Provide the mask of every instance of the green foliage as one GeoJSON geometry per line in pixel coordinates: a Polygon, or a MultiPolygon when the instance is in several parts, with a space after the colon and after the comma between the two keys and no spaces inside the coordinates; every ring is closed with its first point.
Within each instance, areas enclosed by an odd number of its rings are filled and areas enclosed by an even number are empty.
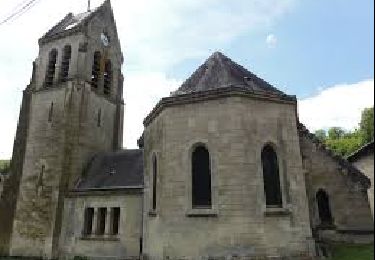
{"type": "Polygon", "coordinates": [[[327,134],[325,130],[321,129],[316,131],[315,130],[315,134],[318,139],[322,141],[325,141],[327,137],[327,134]]]}
{"type": "Polygon", "coordinates": [[[0,160],[0,173],[8,173],[10,169],[10,161],[8,160],[0,160]]]}
{"type": "Polygon", "coordinates": [[[334,246],[333,255],[333,260],[370,260],[374,259],[374,246],[372,245],[336,245],[338,246],[334,246]]]}
{"type": "Polygon", "coordinates": [[[337,127],[333,127],[328,130],[328,138],[332,140],[336,140],[344,137],[345,135],[345,130],[341,129],[343,128],[337,127]]]}
{"type": "Polygon", "coordinates": [[[374,107],[370,108],[366,108],[362,113],[360,125],[360,129],[364,143],[367,143],[373,140],[374,138],[374,107]]]}
{"type": "Polygon", "coordinates": [[[347,156],[354,152],[367,143],[373,140],[374,136],[374,115],[373,108],[366,108],[362,113],[361,121],[359,125],[361,127],[352,131],[346,131],[339,127],[332,127],[326,131],[322,129],[315,132],[315,135],[331,149],[335,153],[342,156],[347,156]]]}

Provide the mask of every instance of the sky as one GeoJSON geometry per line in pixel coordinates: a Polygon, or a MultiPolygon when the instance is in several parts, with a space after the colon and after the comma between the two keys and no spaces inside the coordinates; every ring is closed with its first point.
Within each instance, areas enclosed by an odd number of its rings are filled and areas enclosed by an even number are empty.
{"type": "MultiPolygon", "coordinates": [[[[124,148],[136,148],[136,141],[143,131],[142,121],[160,99],[176,89],[215,51],[220,51],[281,90],[298,98],[298,108],[300,120],[312,131],[337,126],[351,131],[358,126],[362,109],[374,105],[374,0],[232,0],[139,0],[135,1],[111,0],[124,56],[123,73],[125,77],[124,89],[125,113],[124,148]]],[[[38,53],[38,39],[69,12],[78,13],[87,10],[87,0],[35,0],[31,8],[20,16],[0,25],[0,118],[2,125],[0,129],[0,159],[9,159],[11,155],[23,90],[29,82],[32,70],[32,63],[38,53]]],[[[31,0],[0,0],[0,22],[12,13],[31,0]]],[[[91,0],[92,9],[100,5],[103,1],[91,0]]]]}

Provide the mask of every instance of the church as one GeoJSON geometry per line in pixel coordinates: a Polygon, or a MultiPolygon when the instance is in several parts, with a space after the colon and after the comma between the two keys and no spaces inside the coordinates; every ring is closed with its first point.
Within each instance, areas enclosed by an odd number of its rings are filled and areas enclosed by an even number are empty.
{"type": "Polygon", "coordinates": [[[123,97],[127,92],[122,71],[124,60],[110,1],[106,0],[102,5],[94,10],[79,14],[69,14],[39,39],[39,54],[34,63],[31,80],[24,91],[14,145],[10,173],[4,182],[0,202],[0,255],[9,256],[36,257],[42,259],[148,259],[152,260],[277,259],[311,259],[327,256],[331,243],[373,243],[373,219],[367,195],[371,182],[363,173],[346,160],[333,154],[299,121],[296,97],[282,92],[219,52],[214,53],[175,91],[160,100],[144,120],[144,131],[138,141],[139,149],[122,149],[125,106],[123,97]]]}

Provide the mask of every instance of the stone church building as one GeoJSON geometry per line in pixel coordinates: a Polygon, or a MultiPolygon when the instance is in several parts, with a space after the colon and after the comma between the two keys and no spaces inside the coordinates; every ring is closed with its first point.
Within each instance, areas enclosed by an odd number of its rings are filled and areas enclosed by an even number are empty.
{"type": "Polygon", "coordinates": [[[269,257],[295,259],[312,259],[315,255],[325,255],[325,245],[334,242],[366,243],[373,241],[373,221],[367,195],[371,182],[364,174],[347,161],[333,154],[299,122],[296,97],[285,94],[220,53],[214,53],[170,96],[162,98],[144,120],[144,132],[138,143],[140,149],[122,150],[124,104],[123,97],[127,93],[121,69],[124,62],[111,5],[109,0],[95,10],[77,15],[69,14],[39,39],[39,54],[34,63],[31,82],[24,91],[14,146],[10,175],[4,180],[0,203],[0,255],[38,257],[45,259],[72,259],[79,256],[95,259],[149,259],[153,260],[176,259],[194,260],[203,259],[265,259],[269,257]]]}

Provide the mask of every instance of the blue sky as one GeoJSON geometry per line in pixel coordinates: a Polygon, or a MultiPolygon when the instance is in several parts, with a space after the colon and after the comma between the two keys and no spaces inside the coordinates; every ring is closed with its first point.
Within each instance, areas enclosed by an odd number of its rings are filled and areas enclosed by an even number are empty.
{"type": "MultiPolygon", "coordinates": [[[[123,71],[125,76],[124,97],[126,103],[124,145],[128,148],[136,147],[136,140],[143,130],[142,120],[162,96],[167,96],[175,89],[213,52],[218,50],[282,90],[299,98],[299,118],[312,130],[334,126],[340,126],[349,130],[357,126],[362,108],[374,105],[374,0],[368,0],[203,0],[139,0],[135,1],[111,0],[125,59],[123,71]]],[[[35,6],[19,18],[0,26],[1,39],[0,46],[0,116],[4,126],[0,129],[0,158],[10,158],[14,138],[22,92],[30,78],[32,61],[37,57],[38,50],[37,39],[69,12],[81,12],[86,10],[86,0],[39,0],[35,6]]],[[[10,13],[22,0],[2,0],[0,4],[0,19],[10,13]]],[[[91,0],[93,7],[101,4],[102,0],[91,0]]]]}
{"type": "MultiPolygon", "coordinates": [[[[273,26],[259,31],[245,33],[221,48],[229,56],[276,86],[301,98],[311,96],[319,90],[341,82],[352,83],[374,77],[374,1],[338,0],[321,1],[311,0],[305,0],[295,4],[294,8],[286,15],[277,20],[273,26]],[[276,36],[277,42],[275,48],[270,48],[263,42],[270,33],[276,36]]],[[[167,72],[173,77],[186,78],[191,71],[201,63],[200,59],[186,61],[177,68],[167,72]]]]}

